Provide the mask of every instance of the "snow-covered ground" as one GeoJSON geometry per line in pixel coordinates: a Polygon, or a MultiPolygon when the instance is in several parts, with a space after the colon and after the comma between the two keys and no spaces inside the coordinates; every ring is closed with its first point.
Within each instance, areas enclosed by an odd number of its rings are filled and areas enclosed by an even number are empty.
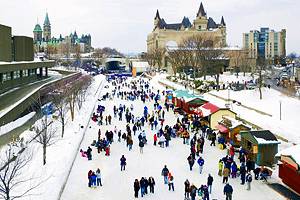
{"type": "Polygon", "coordinates": [[[18,119],[3,126],[0,126],[0,136],[5,134],[16,128],[20,127],[21,126],[31,119],[35,114],[35,112],[32,112],[20,118],[18,118],[18,119]]]}
{"type": "MultiPolygon", "coordinates": [[[[227,152],[214,147],[209,146],[208,140],[205,144],[203,157],[205,160],[203,174],[199,175],[199,169],[196,163],[192,172],[189,170],[187,158],[190,152],[190,146],[182,144],[182,139],[178,138],[172,140],[169,148],[161,148],[157,146],[153,146],[153,135],[156,131],[151,131],[149,125],[145,125],[145,130],[147,135],[148,143],[144,148],[144,153],[140,155],[139,151],[137,135],[133,137],[134,142],[132,151],[128,151],[125,142],[118,143],[115,135],[114,138],[115,142],[111,145],[111,156],[107,157],[103,152],[99,154],[93,146],[93,160],[89,161],[78,153],[64,192],[61,199],[66,200],[72,199],[107,200],[125,199],[124,200],[134,199],[133,183],[135,179],[139,179],[145,177],[153,176],[156,182],[155,189],[155,194],[148,194],[144,199],[155,200],[165,200],[169,199],[176,200],[182,200],[184,197],[184,182],[187,178],[198,187],[202,184],[206,184],[208,172],[214,177],[213,190],[211,199],[225,199],[221,177],[217,176],[218,168],[218,160],[224,156],[227,152]],[[103,186],[95,189],[89,188],[87,174],[89,170],[95,170],[101,168],[103,186]],[[163,184],[163,179],[161,175],[161,171],[164,165],[167,165],[174,177],[175,192],[168,191],[167,186],[163,184]],[[120,172],[120,156],[125,155],[127,162],[126,171],[120,172]]],[[[246,200],[251,197],[257,200],[279,200],[284,198],[261,181],[253,181],[252,187],[251,191],[247,191],[244,185],[240,185],[240,179],[230,179],[229,182],[233,187],[233,199],[246,200]]],[[[113,118],[113,125],[104,125],[100,127],[92,121],[80,148],[85,150],[97,137],[98,129],[100,128],[103,136],[106,130],[113,130],[114,126],[125,132],[126,123],[113,118]]],[[[113,105],[125,104],[128,107],[131,103],[124,100],[116,99],[112,101],[101,102],[101,104],[107,108],[103,116],[110,114],[113,116],[113,105]]],[[[134,102],[134,116],[142,116],[144,104],[140,101],[134,102]]],[[[165,124],[172,125],[176,124],[176,116],[171,112],[166,112],[166,120],[165,124]]],[[[155,89],[164,89],[158,82],[159,77],[156,77],[151,81],[155,89]]],[[[153,103],[146,102],[150,113],[153,111],[153,103]]]]}

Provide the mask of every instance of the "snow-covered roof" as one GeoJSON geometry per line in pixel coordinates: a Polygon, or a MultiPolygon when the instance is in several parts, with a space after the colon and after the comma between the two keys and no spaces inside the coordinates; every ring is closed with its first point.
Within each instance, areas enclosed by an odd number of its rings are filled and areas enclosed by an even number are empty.
{"type": "Polygon", "coordinates": [[[300,165],[300,145],[295,145],[289,148],[287,148],[281,151],[276,154],[276,157],[284,156],[288,156],[292,157],[295,162],[299,165],[300,165]]]}
{"type": "Polygon", "coordinates": [[[281,142],[278,142],[278,141],[274,134],[272,133],[268,130],[260,130],[258,131],[249,131],[249,132],[254,138],[258,143],[259,144],[278,144],[281,142]]]}
{"type": "MultiPolygon", "coordinates": [[[[231,123],[231,127],[228,128],[234,128],[239,126],[242,125],[249,128],[250,129],[252,128],[246,125],[241,121],[237,120],[236,119],[229,116],[223,116],[223,119],[226,119],[230,121],[231,123]]],[[[222,121],[224,120],[219,120],[222,121]]]]}

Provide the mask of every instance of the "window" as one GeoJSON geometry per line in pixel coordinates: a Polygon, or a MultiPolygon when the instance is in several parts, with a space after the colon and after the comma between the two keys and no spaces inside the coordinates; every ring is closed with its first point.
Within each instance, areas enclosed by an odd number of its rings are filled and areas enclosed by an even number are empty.
{"type": "Polygon", "coordinates": [[[23,70],[23,77],[27,77],[28,75],[28,70],[23,70]]]}

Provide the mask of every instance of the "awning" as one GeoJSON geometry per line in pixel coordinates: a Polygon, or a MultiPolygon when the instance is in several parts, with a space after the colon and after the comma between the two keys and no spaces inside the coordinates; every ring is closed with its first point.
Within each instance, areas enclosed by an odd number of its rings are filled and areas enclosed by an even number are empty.
{"type": "Polygon", "coordinates": [[[217,129],[222,133],[228,133],[229,131],[229,129],[223,125],[222,124],[218,124],[220,125],[217,125],[217,129]]]}

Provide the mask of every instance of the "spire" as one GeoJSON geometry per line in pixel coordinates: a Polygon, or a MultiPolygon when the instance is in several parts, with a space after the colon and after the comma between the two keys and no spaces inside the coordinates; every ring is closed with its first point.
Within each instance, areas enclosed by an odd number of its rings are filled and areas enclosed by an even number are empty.
{"type": "Polygon", "coordinates": [[[197,17],[206,17],[206,13],[204,9],[204,7],[201,1],[200,7],[197,14],[197,17]]]}
{"type": "Polygon", "coordinates": [[[161,19],[160,16],[158,9],[157,10],[156,15],[154,19],[156,20],[157,19],[161,20],[159,19],[161,19]]]}
{"type": "Polygon", "coordinates": [[[226,25],[225,21],[223,16],[222,15],[221,21],[221,25],[225,27],[226,25]]]}
{"type": "Polygon", "coordinates": [[[44,25],[50,25],[50,21],[48,16],[48,12],[46,12],[45,20],[44,21],[44,25]]]}

